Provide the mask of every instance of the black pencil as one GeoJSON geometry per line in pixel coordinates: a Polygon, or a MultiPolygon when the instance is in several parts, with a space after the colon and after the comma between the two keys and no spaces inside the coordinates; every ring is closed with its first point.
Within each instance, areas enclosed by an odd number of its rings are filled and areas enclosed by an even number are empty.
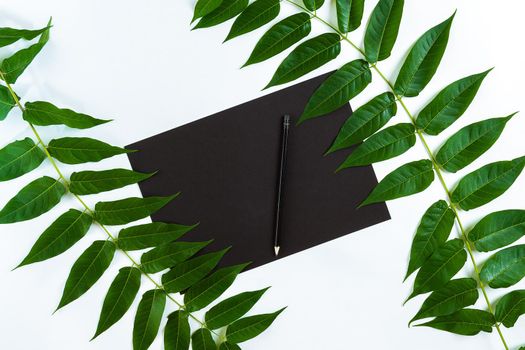
{"type": "Polygon", "coordinates": [[[283,125],[281,145],[280,164],[278,181],[277,188],[276,210],[275,215],[274,249],[276,257],[279,253],[280,247],[279,239],[280,229],[280,224],[281,210],[283,199],[283,190],[285,173],[286,165],[287,151],[288,135],[290,123],[290,115],[283,115],[283,125]]]}

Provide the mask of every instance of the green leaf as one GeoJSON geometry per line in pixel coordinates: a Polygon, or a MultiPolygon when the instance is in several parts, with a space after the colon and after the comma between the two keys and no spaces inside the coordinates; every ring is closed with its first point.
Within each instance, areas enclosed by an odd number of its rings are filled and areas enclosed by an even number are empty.
{"type": "Polygon", "coordinates": [[[49,142],[47,149],[51,156],[63,163],[68,164],[79,164],[89,162],[96,162],[121,154],[133,152],[133,151],[110,145],[101,141],[95,139],[82,137],[63,137],[65,138],[54,139],[49,142]]]}
{"type": "Polygon", "coordinates": [[[105,297],[96,332],[92,339],[93,339],[108,329],[114,324],[120,320],[129,309],[133,302],[139,290],[141,282],[141,271],[134,267],[125,267],[120,269],[116,277],[112,283],[105,297]]]}
{"type": "Polygon", "coordinates": [[[311,22],[310,17],[307,13],[301,12],[288,17],[279,22],[270,28],[261,38],[256,45],[248,60],[243,66],[243,67],[264,61],[282,52],[293,45],[298,42],[309,34],[311,30],[311,22]]]}
{"type": "Polygon", "coordinates": [[[0,47],[3,47],[12,44],[21,39],[28,40],[33,40],[51,27],[47,26],[40,29],[34,30],[18,29],[5,27],[0,29],[0,47]]]}
{"type": "Polygon", "coordinates": [[[464,265],[467,258],[467,253],[464,248],[464,242],[460,239],[454,239],[447,242],[437,249],[434,253],[422,266],[415,278],[413,291],[407,301],[418,295],[439,289],[449,282],[464,265]]]}
{"type": "Polygon", "coordinates": [[[331,147],[327,152],[327,154],[359,143],[373,134],[387,123],[397,112],[397,106],[394,95],[389,92],[378,95],[364,105],[353,112],[352,114],[345,122],[331,147]]]}
{"type": "Polygon", "coordinates": [[[280,11],[280,0],[257,0],[249,5],[236,19],[233,24],[229,33],[224,41],[227,41],[236,37],[250,32],[261,27],[276,18],[280,11]]]}
{"type": "Polygon", "coordinates": [[[254,338],[256,337],[266,330],[284,310],[284,308],[274,313],[251,316],[240,319],[236,321],[227,328],[226,335],[227,340],[232,343],[238,344],[254,338]]]}
{"type": "Polygon", "coordinates": [[[343,33],[351,32],[359,28],[361,24],[364,11],[364,0],[336,0],[336,6],[338,25],[339,30],[343,33]]]}
{"type": "Polygon", "coordinates": [[[223,23],[236,16],[243,12],[248,5],[249,0],[222,0],[219,6],[209,13],[203,16],[197,24],[193,29],[206,28],[214,26],[223,23]]]}
{"type": "Polygon", "coordinates": [[[450,126],[464,114],[472,102],[485,78],[490,70],[484,72],[466,77],[451,84],[446,87],[426,106],[421,111],[418,116],[416,122],[417,127],[430,135],[437,135],[450,126]]]}
{"type": "Polygon", "coordinates": [[[230,324],[246,314],[259,300],[268,289],[266,288],[261,290],[242,293],[226,299],[213,307],[205,314],[205,323],[209,329],[218,329],[226,326],[230,324]]]}
{"type": "Polygon", "coordinates": [[[520,239],[525,233],[525,210],[504,210],[489,214],[479,221],[469,233],[468,238],[475,246],[478,251],[487,252],[504,247],[520,239]]]}
{"type": "Polygon", "coordinates": [[[191,22],[193,23],[196,19],[200,18],[210,13],[219,7],[219,6],[222,2],[222,0],[198,0],[195,5],[194,14],[193,18],[191,22]]]}
{"type": "Polygon", "coordinates": [[[149,273],[155,273],[174,266],[188,259],[194,255],[209,244],[212,242],[208,241],[206,242],[172,242],[161,245],[143,254],[141,258],[141,266],[144,272],[149,273]]]}
{"type": "Polygon", "coordinates": [[[321,7],[324,3],[325,0],[303,0],[303,2],[306,8],[311,11],[315,11],[321,7]]]}
{"type": "Polygon", "coordinates": [[[445,286],[431,293],[429,297],[424,302],[421,308],[409,323],[424,318],[449,315],[475,303],[479,297],[477,281],[471,278],[462,278],[449,281],[445,286]]]}
{"type": "Polygon", "coordinates": [[[219,347],[219,350],[241,350],[241,349],[237,344],[226,342],[222,343],[221,343],[219,347]]]}
{"type": "Polygon", "coordinates": [[[488,150],[497,140],[503,131],[507,122],[511,119],[514,114],[504,118],[497,118],[489,119],[468,125],[460,130],[448,139],[438,152],[436,156],[436,160],[441,167],[447,171],[455,173],[470,164],[488,150]]]}
{"type": "Polygon", "coordinates": [[[206,275],[214,269],[227,251],[229,250],[224,248],[224,250],[199,256],[177,265],[162,276],[162,283],[165,291],[169,293],[177,293],[187,289],[204,278],[206,275]]]}
{"type": "Polygon", "coordinates": [[[170,224],[159,222],[155,222],[146,224],[129,227],[121,230],[118,237],[118,244],[119,248],[125,251],[139,250],[151,247],[154,247],[167,242],[171,242],[176,240],[197,226],[197,225],[188,226],[176,224],[170,224]]]}
{"type": "Polygon", "coordinates": [[[114,243],[108,240],[104,241],[98,241],[92,242],[92,245],[84,251],[74,264],[67,279],[62,296],[59,304],[57,310],[77,299],[89,290],[98,280],[103,274],[109,266],[114,256],[116,249],[114,243]]]}
{"type": "Polygon", "coordinates": [[[9,89],[3,85],[0,85],[0,121],[3,121],[7,116],[12,109],[16,106],[16,102],[13,97],[9,89]]]}
{"type": "Polygon", "coordinates": [[[402,154],[409,150],[416,143],[415,128],[411,123],[401,123],[389,127],[376,133],[366,140],[353,151],[339,167],[337,171],[347,168],[358,166],[363,166],[393,158],[402,154]]]}
{"type": "Polygon", "coordinates": [[[394,89],[397,95],[411,97],[418,96],[430,81],[436,72],[447,46],[450,30],[455,14],[450,17],[450,18],[429,30],[418,39],[410,51],[398,74],[394,89]]]}
{"type": "Polygon", "coordinates": [[[0,150],[0,181],[8,181],[26,174],[35,169],[41,164],[46,157],[44,152],[31,138],[25,138],[25,139],[12,142],[0,150]]]}
{"type": "Polygon", "coordinates": [[[516,245],[499,251],[490,257],[485,263],[480,273],[480,278],[488,284],[492,288],[505,288],[515,284],[525,277],[525,245],[516,245]]]}
{"type": "Polygon", "coordinates": [[[18,267],[46,260],[56,256],[66,251],[70,248],[82,238],[83,238],[88,231],[93,221],[89,214],[74,209],[70,209],[55,220],[42,234],[35,243],[28,254],[18,266],[18,267]]]}
{"type": "Polygon", "coordinates": [[[194,332],[192,336],[192,350],[217,350],[217,346],[214,341],[211,332],[205,328],[201,328],[194,332]]]}
{"type": "Polygon", "coordinates": [[[457,334],[469,336],[476,335],[482,331],[490,333],[495,322],[492,314],[486,311],[471,309],[464,309],[450,315],[438,317],[426,323],[417,325],[418,326],[425,326],[457,334]]]}
{"type": "Polygon", "coordinates": [[[367,62],[363,60],[355,60],[346,64],[327,78],[313,94],[310,98],[299,120],[299,123],[309,119],[327,114],[346,104],[365,89],[372,80],[372,75],[367,62]]]}
{"type": "Polygon", "coordinates": [[[365,54],[370,63],[381,61],[389,57],[397,39],[403,12],[404,0],[380,0],[377,4],[372,13],[366,30],[364,42],[365,54]]]}
{"type": "Polygon", "coordinates": [[[338,56],[341,48],[340,42],[341,38],[336,33],[325,33],[308,40],[302,43],[293,50],[283,61],[278,68],[271,80],[265,88],[266,89],[270,87],[287,83],[299,78],[304,75],[320,67],[338,56]]]}
{"type": "Polygon", "coordinates": [[[525,166],[525,157],[521,157],[510,161],[502,161],[488,164],[465,176],[458,184],[451,196],[451,200],[461,208],[465,210],[473,209],[481,206],[495,199],[505,192],[514,182],[520,174],[525,166]]]}
{"type": "Polygon", "coordinates": [[[144,293],[138,307],[134,322],[133,333],[133,350],[146,350],[153,342],[157,335],[165,308],[166,298],[166,294],[163,290],[155,289],[144,293]]]}
{"type": "Polygon", "coordinates": [[[233,283],[238,275],[248,264],[242,264],[238,265],[232,266],[219,269],[210,275],[194,285],[184,294],[184,303],[187,310],[191,312],[197,311],[202,309],[210,304],[222,295],[233,283]]]}
{"type": "Polygon", "coordinates": [[[419,225],[412,243],[409,266],[406,273],[405,280],[416,270],[421,267],[436,250],[446,242],[450,234],[454,224],[455,216],[454,212],[449,206],[447,202],[443,200],[439,200],[430,206],[423,216],[419,225]]]}
{"type": "Polygon", "coordinates": [[[110,169],[112,170],[98,171],[87,171],[75,172],[71,175],[69,188],[71,192],[80,195],[89,195],[121,188],[133,184],[146,180],[156,173],[141,173],[126,169],[110,169]]]}
{"type": "Polygon", "coordinates": [[[179,310],[172,313],[168,316],[168,321],[165,328],[164,339],[164,350],[188,350],[190,346],[191,333],[190,326],[188,319],[188,315],[184,310],[179,310]]]}
{"type": "Polygon", "coordinates": [[[497,321],[502,323],[505,327],[509,328],[514,326],[517,320],[521,315],[525,314],[525,290],[517,290],[509,293],[503,296],[498,302],[496,306],[495,315],[497,321]]]}
{"type": "Polygon", "coordinates": [[[61,182],[50,177],[45,176],[33,181],[19,191],[4,207],[0,212],[0,224],[12,223],[29,220],[35,218],[48,211],[58,204],[62,196],[66,193],[66,189],[61,182]]]}
{"type": "Polygon", "coordinates": [[[420,160],[405,164],[390,173],[375,187],[371,193],[359,207],[366,205],[395,199],[415,194],[421,192],[430,186],[434,179],[434,172],[431,160],[420,160]]]}
{"type": "Polygon", "coordinates": [[[48,102],[37,101],[35,102],[29,102],[25,103],[25,108],[23,114],[23,119],[35,125],[43,126],[56,125],[65,125],[72,128],[82,129],[86,129],[109,122],[110,120],[97,119],[87,115],[75,112],[69,109],[61,109],[48,102]]]}
{"type": "Polygon", "coordinates": [[[166,205],[179,195],[177,194],[172,196],[166,197],[127,198],[121,200],[105,202],[98,202],[95,207],[95,219],[100,223],[106,225],[120,225],[125,224],[147,217],[156,212],[166,205]]]}

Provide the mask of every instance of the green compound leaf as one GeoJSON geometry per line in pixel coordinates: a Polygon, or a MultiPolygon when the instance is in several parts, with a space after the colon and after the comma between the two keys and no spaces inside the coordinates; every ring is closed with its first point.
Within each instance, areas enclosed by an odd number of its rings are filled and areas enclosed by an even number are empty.
{"type": "Polygon", "coordinates": [[[517,290],[509,293],[503,296],[498,302],[496,306],[495,315],[497,321],[502,323],[505,327],[510,328],[514,326],[517,320],[521,315],[525,314],[525,290],[517,290]]]}
{"type": "Polygon", "coordinates": [[[354,150],[340,166],[337,171],[347,168],[358,166],[363,166],[393,158],[402,154],[409,150],[416,143],[415,128],[411,123],[404,123],[391,126],[374,134],[354,150]]]}
{"type": "Polygon", "coordinates": [[[100,278],[109,266],[114,256],[116,249],[115,245],[110,241],[94,241],[91,246],[84,251],[74,264],[67,279],[61,299],[57,308],[57,310],[77,299],[89,290],[100,278]]]}
{"type": "Polygon", "coordinates": [[[366,205],[395,199],[415,194],[424,191],[434,181],[434,172],[431,160],[420,160],[405,164],[391,172],[382,180],[378,184],[366,199],[359,207],[366,205]]]}
{"type": "Polygon", "coordinates": [[[449,281],[445,286],[431,293],[429,297],[424,302],[421,308],[418,312],[412,319],[410,323],[417,320],[430,317],[443,316],[452,314],[468,306],[474,305],[478,298],[479,297],[477,281],[471,278],[462,278],[449,281]]]}
{"type": "Polygon", "coordinates": [[[98,171],[87,171],[75,172],[71,175],[69,188],[71,192],[80,195],[84,195],[95,194],[120,188],[146,180],[156,173],[141,173],[126,169],[110,169],[112,170],[98,171]]]}
{"type": "Polygon", "coordinates": [[[26,102],[23,114],[23,119],[35,125],[43,126],[56,125],[65,125],[72,128],[83,129],[91,128],[112,121],[99,119],[83,114],[75,112],[69,109],[61,109],[48,102],[37,101],[35,102],[26,102]]]}
{"type": "Polygon", "coordinates": [[[141,271],[134,267],[125,267],[120,269],[116,277],[113,281],[105,297],[96,332],[92,339],[93,339],[108,329],[122,318],[129,309],[133,302],[139,290],[141,282],[141,271]]]}
{"type": "Polygon", "coordinates": [[[480,278],[488,284],[492,288],[504,288],[509,287],[519,282],[525,275],[525,245],[516,245],[499,251],[490,257],[485,263],[480,273],[480,278]]]}
{"type": "Polygon", "coordinates": [[[326,79],[310,98],[303,113],[300,118],[299,123],[309,119],[327,114],[346,104],[353,98],[363,91],[369,84],[372,80],[372,75],[367,62],[363,60],[355,60],[346,64],[326,79]]]}
{"type": "Polygon", "coordinates": [[[325,0],[303,0],[303,2],[306,8],[311,11],[314,11],[320,8],[324,4],[325,0]]]}
{"type": "Polygon", "coordinates": [[[364,0],[336,0],[336,6],[338,27],[341,32],[344,33],[352,32],[353,31],[360,27],[364,11],[364,0]]]}
{"type": "Polygon", "coordinates": [[[46,157],[44,152],[31,138],[25,138],[25,139],[12,142],[0,150],[0,181],[6,181],[14,179],[30,172],[38,167],[46,157]]]}
{"type": "Polygon", "coordinates": [[[361,142],[381,128],[397,113],[397,106],[394,95],[388,92],[378,95],[364,105],[353,112],[353,113],[345,122],[331,147],[327,152],[328,154],[338,150],[346,148],[361,142]]]}
{"type": "Polygon", "coordinates": [[[250,32],[261,27],[276,18],[280,11],[280,0],[257,0],[249,5],[235,20],[230,31],[226,37],[225,42],[239,36],[250,32]]]}
{"type": "Polygon", "coordinates": [[[486,311],[471,309],[463,309],[453,314],[445,316],[440,316],[429,322],[417,325],[418,326],[425,326],[461,335],[471,336],[480,333],[481,331],[490,333],[492,331],[492,327],[495,323],[493,315],[486,311]]]}
{"type": "Polygon", "coordinates": [[[320,67],[338,56],[340,52],[341,48],[340,42],[341,38],[336,33],[325,33],[308,40],[302,43],[293,50],[283,61],[278,68],[271,80],[265,88],[266,89],[270,87],[287,83],[299,78],[304,75],[320,67]]]}
{"type": "Polygon", "coordinates": [[[489,149],[497,140],[508,122],[514,114],[504,118],[495,118],[482,121],[466,126],[450,137],[440,149],[436,156],[436,160],[441,167],[446,170],[454,173],[462,169],[473,162],[489,149]]]}
{"type": "Polygon", "coordinates": [[[133,333],[133,350],[147,350],[157,336],[165,307],[166,299],[166,294],[163,290],[155,289],[144,293],[138,307],[134,322],[133,333]]]}
{"type": "Polygon", "coordinates": [[[191,331],[190,326],[188,319],[188,315],[184,310],[179,310],[172,313],[168,316],[168,320],[165,328],[164,335],[164,350],[188,350],[190,346],[191,335],[191,331]]]}
{"type": "Polygon", "coordinates": [[[311,23],[310,16],[306,13],[301,13],[295,14],[284,19],[273,26],[263,35],[256,45],[248,60],[243,66],[243,67],[264,61],[282,52],[301,40],[309,34],[311,30],[311,23]]]}
{"type": "Polygon", "coordinates": [[[46,260],[56,256],[66,251],[86,235],[93,221],[89,214],[74,209],[70,209],[55,220],[42,234],[35,243],[28,254],[18,266],[18,267],[46,260]]]}
{"type": "Polygon", "coordinates": [[[0,47],[7,46],[16,42],[21,39],[28,40],[32,40],[34,39],[49,29],[51,27],[47,26],[40,29],[34,30],[18,29],[5,27],[0,29],[0,47]]]}
{"type": "Polygon", "coordinates": [[[222,343],[221,343],[219,347],[219,350],[241,350],[241,349],[237,344],[226,342],[222,343]]]}
{"type": "Polygon", "coordinates": [[[193,23],[196,19],[200,18],[210,13],[216,9],[222,2],[222,0],[198,0],[195,5],[194,14],[193,18],[191,22],[193,23]]]}
{"type": "Polygon", "coordinates": [[[16,106],[16,102],[13,97],[9,89],[3,85],[0,85],[0,121],[3,121],[7,116],[12,109],[16,106]]]}
{"type": "Polygon", "coordinates": [[[217,350],[217,346],[213,339],[212,334],[209,330],[205,328],[201,328],[194,332],[191,338],[192,340],[192,350],[217,350]]]}
{"type": "Polygon", "coordinates": [[[415,271],[421,267],[436,250],[446,242],[454,225],[455,215],[453,211],[445,200],[439,200],[430,206],[423,216],[419,225],[412,243],[409,266],[405,278],[405,280],[415,271]]]}
{"type": "Polygon", "coordinates": [[[483,81],[490,71],[490,70],[463,78],[449,85],[442,90],[419,114],[416,121],[416,126],[427,134],[432,135],[437,135],[450,126],[464,114],[472,102],[478,91],[483,81]]]}
{"type": "Polygon", "coordinates": [[[19,191],[4,207],[0,212],[0,224],[20,222],[35,218],[45,213],[50,210],[59,203],[62,196],[66,193],[66,189],[61,182],[50,177],[45,176],[33,181],[19,191]]]}
{"type": "Polygon", "coordinates": [[[94,218],[100,223],[106,225],[122,225],[147,217],[156,212],[166,205],[179,195],[178,194],[166,197],[127,198],[121,200],[106,202],[98,202],[95,207],[95,211],[94,218]]]}
{"type": "Polygon", "coordinates": [[[141,266],[144,272],[149,273],[155,273],[174,266],[188,259],[194,255],[209,244],[212,242],[208,241],[206,242],[174,242],[161,245],[143,254],[141,258],[141,266]]]}
{"type": "Polygon", "coordinates": [[[205,315],[205,323],[209,329],[218,329],[226,326],[230,324],[246,314],[258,302],[262,296],[269,288],[266,288],[261,290],[242,293],[226,299],[210,309],[205,315]]]}
{"type": "Polygon", "coordinates": [[[448,42],[449,34],[453,19],[455,14],[450,17],[450,18],[429,30],[418,39],[410,51],[398,75],[394,88],[397,95],[411,97],[418,96],[421,91],[425,88],[435,74],[443,56],[448,42]]]}
{"type": "Polygon", "coordinates": [[[504,247],[520,239],[525,233],[525,210],[504,210],[489,214],[479,221],[469,233],[468,238],[475,246],[478,251],[487,252],[504,247]]]}
{"type": "Polygon", "coordinates": [[[222,0],[219,6],[209,13],[203,16],[197,24],[193,29],[206,28],[214,26],[225,22],[238,15],[245,10],[248,5],[249,0],[222,0]]]}
{"type": "Polygon", "coordinates": [[[110,145],[104,142],[95,139],[82,137],[63,137],[65,138],[54,139],[49,142],[47,149],[51,156],[63,163],[68,164],[79,164],[89,162],[97,162],[107,158],[122,154],[133,152],[133,151],[110,145]]]}
{"type": "Polygon", "coordinates": [[[514,182],[521,173],[525,165],[525,157],[521,157],[510,161],[502,161],[488,164],[465,176],[458,184],[451,196],[451,200],[461,208],[465,210],[473,209],[481,206],[493,200],[503,194],[514,182]]]}
{"type": "Polygon", "coordinates": [[[364,42],[365,52],[368,62],[373,63],[384,60],[389,57],[397,39],[398,34],[403,12],[404,0],[380,0],[377,4],[372,13],[366,30],[364,42]]]}
{"type": "Polygon", "coordinates": [[[467,258],[467,253],[464,247],[464,242],[460,239],[454,239],[447,242],[437,249],[433,255],[425,262],[417,274],[414,283],[413,291],[407,301],[418,295],[439,289],[449,282],[464,265],[467,258]]]}
{"type": "Polygon", "coordinates": [[[139,250],[147,248],[154,247],[167,242],[171,242],[176,240],[197,226],[197,225],[188,226],[176,224],[170,224],[159,222],[155,222],[146,224],[129,227],[121,230],[118,239],[118,244],[119,248],[125,251],[139,250]]]}
{"type": "Polygon", "coordinates": [[[254,338],[266,330],[285,309],[284,308],[274,313],[251,316],[240,319],[236,321],[227,328],[226,335],[227,340],[232,343],[238,344],[254,338]]]}

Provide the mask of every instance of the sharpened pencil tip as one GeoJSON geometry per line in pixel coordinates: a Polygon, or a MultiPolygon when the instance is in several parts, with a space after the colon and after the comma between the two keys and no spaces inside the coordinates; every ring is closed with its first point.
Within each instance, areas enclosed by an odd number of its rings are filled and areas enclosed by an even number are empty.
{"type": "Polygon", "coordinates": [[[279,246],[275,246],[274,248],[275,254],[275,256],[278,256],[280,248],[279,246]]]}

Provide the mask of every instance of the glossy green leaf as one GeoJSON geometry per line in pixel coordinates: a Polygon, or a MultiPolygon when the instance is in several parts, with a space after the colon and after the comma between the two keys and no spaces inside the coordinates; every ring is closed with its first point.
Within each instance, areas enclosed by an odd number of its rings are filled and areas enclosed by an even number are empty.
{"type": "Polygon", "coordinates": [[[486,252],[504,247],[516,241],[525,235],[525,210],[504,210],[489,214],[479,221],[469,233],[468,238],[475,246],[478,251],[486,252]]]}
{"type": "Polygon", "coordinates": [[[261,290],[241,293],[232,297],[228,298],[211,308],[205,315],[205,320],[206,324],[209,329],[218,329],[226,326],[230,324],[246,314],[258,302],[262,296],[269,288],[266,288],[261,290]]]}
{"type": "Polygon", "coordinates": [[[410,255],[410,260],[405,279],[409,276],[416,270],[421,267],[436,250],[446,242],[454,225],[455,215],[453,211],[449,206],[447,202],[443,200],[439,200],[430,206],[423,216],[415,234],[412,244],[410,255]]]}
{"type": "Polygon", "coordinates": [[[168,316],[168,320],[165,328],[164,335],[164,350],[188,350],[190,346],[191,334],[190,325],[188,319],[188,315],[184,310],[179,310],[172,313],[168,316]]]}
{"type": "Polygon", "coordinates": [[[185,262],[178,264],[162,276],[162,284],[167,293],[177,293],[187,289],[204,278],[210,272],[214,269],[227,251],[229,249],[225,249],[221,251],[210,253],[196,257],[185,262]]]}
{"type": "Polygon", "coordinates": [[[115,245],[110,240],[93,242],[91,246],[84,251],[74,264],[67,279],[62,296],[59,304],[57,310],[77,299],[89,290],[100,278],[109,266],[114,256],[116,249],[115,245]]]}
{"type": "Polygon", "coordinates": [[[71,209],[55,220],[41,235],[35,243],[28,254],[18,266],[18,267],[46,260],[56,256],[66,251],[70,248],[82,238],[83,238],[88,231],[93,221],[90,215],[84,212],[79,211],[75,209],[71,209]]]}
{"type": "Polygon", "coordinates": [[[514,182],[521,173],[525,165],[525,157],[521,157],[510,161],[502,161],[488,164],[465,176],[458,184],[451,196],[451,200],[461,208],[465,210],[473,209],[481,206],[495,199],[505,192],[514,182]]]}
{"type": "Polygon", "coordinates": [[[450,315],[438,317],[426,323],[418,325],[416,326],[425,326],[461,335],[471,336],[480,333],[481,331],[490,333],[495,322],[492,314],[486,311],[471,309],[464,309],[450,315]]]}
{"type": "Polygon", "coordinates": [[[120,225],[125,224],[147,217],[156,212],[166,205],[179,195],[178,194],[172,196],[166,197],[128,198],[116,201],[102,202],[98,202],[95,207],[95,219],[99,222],[105,225],[120,225]]]}
{"type": "Polygon", "coordinates": [[[250,32],[261,27],[276,18],[280,11],[280,0],[256,0],[245,9],[235,20],[225,40],[227,41],[236,37],[250,32]]]}
{"type": "Polygon", "coordinates": [[[16,102],[8,88],[3,85],[0,85],[0,121],[3,121],[7,116],[12,109],[16,106],[16,102]]]}
{"type": "Polygon", "coordinates": [[[141,173],[126,169],[110,169],[112,170],[98,171],[87,171],[75,172],[71,175],[69,188],[71,192],[80,195],[89,195],[121,188],[133,184],[143,181],[154,175],[154,173],[141,173]]]}
{"type": "Polygon", "coordinates": [[[453,19],[455,14],[450,18],[429,30],[418,39],[410,51],[399,72],[394,88],[397,95],[411,97],[418,96],[421,91],[425,88],[435,74],[443,56],[448,42],[449,34],[453,19]]]}
{"type": "Polygon", "coordinates": [[[409,150],[416,143],[415,128],[411,123],[402,123],[391,126],[372,135],[354,150],[339,167],[337,171],[347,168],[358,166],[363,166],[393,158],[402,154],[409,150]]]}
{"type": "Polygon", "coordinates": [[[479,297],[477,281],[471,278],[462,278],[449,281],[445,286],[431,293],[429,297],[424,302],[421,308],[409,323],[424,318],[449,315],[458,311],[468,306],[474,305],[478,298],[479,297]]]}
{"type": "Polygon", "coordinates": [[[141,271],[134,267],[125,267],[120,269],[118,274],[111,284],[104,300],[96,332],[92,339],[93,339],[108,329],[122,318],[131,306],[139,290],[141,282],[141,271]]]}
{"type": "Polygon", "coordinates": [[[61,182],[50,177],[45,176],[33,181],[19,191],[4,207],[0,212],[0,224],[12,223],[29,220],[35,218],[48,211],[58,204],[63,195],[66,193],[66,189],[61,182]]]}
{"type": "Polygon", "coordinates": [[[413,291],[407,300],[409,300],[418,295],[439,289],[449,282],[464,265],[467,258],[467,253],[464,246],[464,242],[460,239],[454,239],[447,242],[437,249],[434,253],[422,266],[415,278],[413,291]]]}
{"type": "Polygon", "coordinates": [[[466,77],[454,82],[446,87],[427,105],[422,109],[417,118],[415,125],[429,135],[437,135],[450,126],[464,114],[472,102],[478,91],[484,79],[491,70],[466,77]]]}
{"type": "Polygon", "coordinates": [[[388,92],[378,95],[364,105],[353,112],[352,114],[345,122],[331,147],[326,153],[330,153],[359,143],[368,137],[372,135],[386,124],[397,112],[397,106],[394,95],[388,92]]]}
{"type": "Polygon", "coordinates": [[[0,47],[3,47],[12,44],[21,39],[28,40],[32,40],[34,39],[49,29],[49,25],[45,27],[40,29],[33,30],[19,29],[5,27],[0,29],[0,47]]]}
{"type": "Polygon", "coordinates": [[[209,244],[212,242],[208,241],[206,242],[174,242],[163,244],[143,254],[141,258],[141,266],[144,272],[149,273],[155,273],[174,266],[188,259],[194,255],[209,244]]]}
{"type": "Polygon", "coordinates": [[[515,284],[525,277],[525,245],[516,245],[499,251],[490,257],[485,263],[480,272],[480,278],[492,288],[505,288],[515,284]]]}
{"type": "Polygon", "coordinates": [[[197,24],[193,29],[205,28],[211,27],[220,24],[229,20],[235,17],[245,10],[248,5],[249,0],[222,0],[219,6],[214,9],[214,10],[203,16],[197,24]]]}
{"type": "Polygon", "coordinates": [[[397,39],[403,12],[404,0],[379,0],[370,17],[365,34],[364,44],[365,52],[368,62],[373,63],[384,60],[389,57],[397,39]]]}
{"type": "Polygon", "coordinates": [[[282,52],[293,45],[298,42],[309,34],[311,30],[311,21],[310,17],[307,13],[301,12],[288,17],[279,22],[270,28],[261,38],[256,45],[248,60],[243,67],[264,61],[282,52]]]}
{"type": "Polygon", "coordinates": [[[219,350],[241,350],[241,349],[237,344],[226,342],[222,343],[221,343],[219,347],[219,350]]]}
{"type": "Polygon", "coordinates": [[[121,154],[129,153],[134,151],[110,145],[104,142],[95,139],[82,137],[65,137],[63,138],[54,139],[49,142],[47,149],[51,156],[63,163],[68,164],[79,164],[89,162],[96,162],[121,154]]]}
{"type": "Polygon", "coordinates": [[[327,114],[346,104],[365,89],[372,80],[372,75],[367,62],[363,60],[355,60],[346,64],[327,78],[313,94],[310,98],[299,120],[299,123],[309,119],[327,114]]]}
{"type": "Polygon", "coordinates": [[[89,128],[109,122],[110,120],[97,119],[87,115],[75,112],[69,109],[61,109],[48,102],[40,101],[30,102],[25,103],[25,108],[23,114],[23,119],[35,125],[43,126],[56,125],[65,125],[72,128],[83,129],[89,128]]]}
{"type": "Polygon", "coordinates": [[[360,206],[391,200],[415,194],[421,192],[430,186],[434,179],[434,172],[431,160],[420,160],[405,164],[390,173],[375,187],[371,193],[360,206]]]}
{"type": "Polygon", "coordinates": [[[325,0],[303,0],[303,3],[306,8],[311,11],[315,11],[320,8],[324,4],[325,0]]]}
{"type": "Polygon", "coordinates": [[[31,138],[26,138],[22,140],[14,141],[0,150],[0,181],[7,181],[24,175],[37,168],[43,161],[46,157],[44,152],[31,138]]]}
{"type": "Polygon", "coordinates": [[[336,33],[325,33],[308,40],[302,43],[293,50],[283,61],[278,68],[271,80],[265,88],[265,89],[270,87],[287,83],[299,78],[304,75],[320,67],[338,56],[341,48],[340,42],[341,38],[336,33]]]}
{"type": "Polygon", "coordinates": [[[119,248],[126,251],[137,250],[153,247],[176,240],[197,226],[197,225],[188,226],[176,224],[170,224],[159,222],[150,223],[134,226],[122,229],[119,234],[118,239],[118,244],[119,248]]]}
{"type": "Polygon", "coordinates": [[[508,122],[514,114],[504,118],[497,118],[489,119],[468,125],[460,130],[448,139],[438,152],[436,156],[436,160],[441,167],[446,170],[454,173],[462,169],[473,162],[489,149],[497,140],[508,122]]]}
{"type": "Polygon", "coordinates": [[[154,290],[150,290],[143,294],[142,298],[139,304],[135,318],[133,330],[133,350],[144,350],[148,349],[156,337],[158,333],[165,307],[166,299],[166,294],[163,290],[155,289],[154,290]]]}
{"type": "Polygon", "coordinates": [[[192,334],[192,350],[217,350],[217,345],[213,339],[212,334],[209,330],[205,328],[201,328],[196,331],[192,334]]]}
{"type": "Polygon", "coordinates": [[[219,6],[222,2],[222,0],[197,0],[194,11],[194,15],[192,21],[191,20],[192,23],[197,19],[202,17],[210,13],[219,7],[219,6]]]}
{"type": "Polygon", "coordinates": [[[517,290],[509,293],[503,296],[498,302],[496,306],[495,315],[497,321],[502,323],[505,327],[509,328],[514,326],[517,320],[521,315],[525,314],[525,290],[517,290]]]}
{"type": "Polygon", "coordinates": [[[236,321],[227,328],[226,335],[227,340],[232,343],[238,344],[254,338],[266,330],[284,310],[284,308],[274,313],[251,316],[240,319],[236,321]]]}
{"type": "Polygon", "coordinates": [[[341,32],[344,33],[352,32],[353,31],[360,27],[364,11],[364,0],[336,0],[336,6],[338,27],[341,32]]]}

